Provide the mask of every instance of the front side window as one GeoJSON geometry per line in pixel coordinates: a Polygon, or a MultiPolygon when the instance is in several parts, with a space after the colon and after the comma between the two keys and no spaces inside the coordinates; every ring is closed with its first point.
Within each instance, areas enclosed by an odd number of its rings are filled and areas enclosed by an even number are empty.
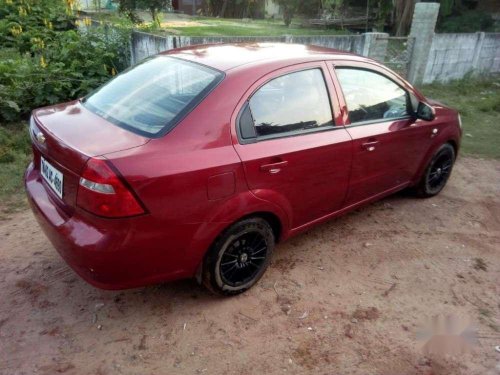
{"type": "Polygon", "coordinates": [[[148,136],[154,136],[167,131],[174,126],[180,117],[200,102],[210,89],[214,87],[223,77],[222,73],[198,64],[165,56],[157,56],[134,67],[119,75],[85,99],[83,105],[100,116],[118,125],[140,134],[148,136]]]}
{"type": "Polygon", "coordinates": [[[406,117],[409,113],[407,95],[406,91],[392,81],[380,74],[366,70],[351,68],[343,68],[337,67],[336,72],[342,88],[348,109],[351,123],[406,117]]]}
{"type": "Polygon", "coordinates": [[[246,111],[241,118],[247,125],[253,127],[250,132],[241,131],[243,138],[271,136],[288,133],[300,133],[334,125],[332,118],[332,112],[329,97],[321,69],[312,69],[288,74],[272,80],[260,88],[251,98],[246,111]],[[248,116],[248,109],[251,113],[251,117],[248,116]],[[248,125],[250,119],[252,125],[248,125]]]}

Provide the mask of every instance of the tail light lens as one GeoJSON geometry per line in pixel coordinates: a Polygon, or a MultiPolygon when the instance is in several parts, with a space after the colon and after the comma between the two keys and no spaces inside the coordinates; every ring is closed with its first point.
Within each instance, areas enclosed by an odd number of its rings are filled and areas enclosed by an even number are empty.
{"type": "Polygon", "coordinates": [[[88,160],[81,176],[77,196],[77,205],[87,211],[100,216],[113,218],[139,215],[145,212],[142,206],[117,174],[104,159],[92,158],[88,160]]]}

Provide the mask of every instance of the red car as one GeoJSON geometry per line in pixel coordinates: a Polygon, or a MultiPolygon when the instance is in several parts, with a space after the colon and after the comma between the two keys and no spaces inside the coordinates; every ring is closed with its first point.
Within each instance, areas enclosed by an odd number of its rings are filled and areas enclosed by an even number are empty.
{"type": "Polygon", "coordinates": [[[256,283],[268,266],[275,244],[320,223],[410,186],[421,196],[433,196],[443,189],[451,172],[460,145],[461,126],[458,112],[426,98],[406,81],[379,63],[364,57],[329,49],[299,45],[270,44],[198,45],[174,50],[152,57],[125,72],[83,99],[34,111],[30,123],[34,158],[25,175],[26,190],[35,216],[54,246],[73,269],[93,286],[109,289],[122,289],[183,278],[196,277],[213,291],[228,295],[243,292],[256,283]]]}

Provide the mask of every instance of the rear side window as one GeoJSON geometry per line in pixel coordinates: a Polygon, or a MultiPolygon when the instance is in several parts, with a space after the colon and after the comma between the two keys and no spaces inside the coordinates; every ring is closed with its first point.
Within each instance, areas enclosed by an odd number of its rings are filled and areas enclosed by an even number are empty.
{"type": "Polygon", "coordinates": [[[409,113],[407,92],[395,83],[384,76],[374,72],[366,70],[350,68],[341,68],[336,68],[337,75],[341,85],[349,112],[349,116],[351,123],[406,117],[409,113]]]}
{"type": "Polygon", "coordinates": [[[303,133],[334,125],[332,118],[332,112],[329,97],[321,69],[311,69],[285,75],[270,81],[256,91],[240,116],[240,134],[243,139],[269,137],[303,133]]]}
{"type": "Polygon", "coordinates": [[[212,88],[223,79],[223,73],[198,64],[165,56],[157,56],[131,68],[118,76],[83,100],[83,105],[100,116],[120,126],[139,134],[152,137],[160,135],[168,131],[204,98],[212,88]]]}

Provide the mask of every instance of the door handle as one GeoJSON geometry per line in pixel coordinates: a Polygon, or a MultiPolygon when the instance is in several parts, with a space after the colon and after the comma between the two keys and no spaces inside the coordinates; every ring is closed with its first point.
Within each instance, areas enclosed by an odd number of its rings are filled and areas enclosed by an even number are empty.
{"type": "Polygon", "coordinates": [[[362,145],[363,148],[370,152],[375,150],[376,146],[380,142],[376,141],[371,141],[373,142],[367,142],[363,144],[362,145]]]}
{"type": "Polygon", "coordinates": [[[282,168],[286,167],[288,165],[288,161],[281,161],[275,163],[265,164],[260,166],[260,170],[263,172],[268,172],[272,174],[275,174],[280,172],[282,168]]]}

